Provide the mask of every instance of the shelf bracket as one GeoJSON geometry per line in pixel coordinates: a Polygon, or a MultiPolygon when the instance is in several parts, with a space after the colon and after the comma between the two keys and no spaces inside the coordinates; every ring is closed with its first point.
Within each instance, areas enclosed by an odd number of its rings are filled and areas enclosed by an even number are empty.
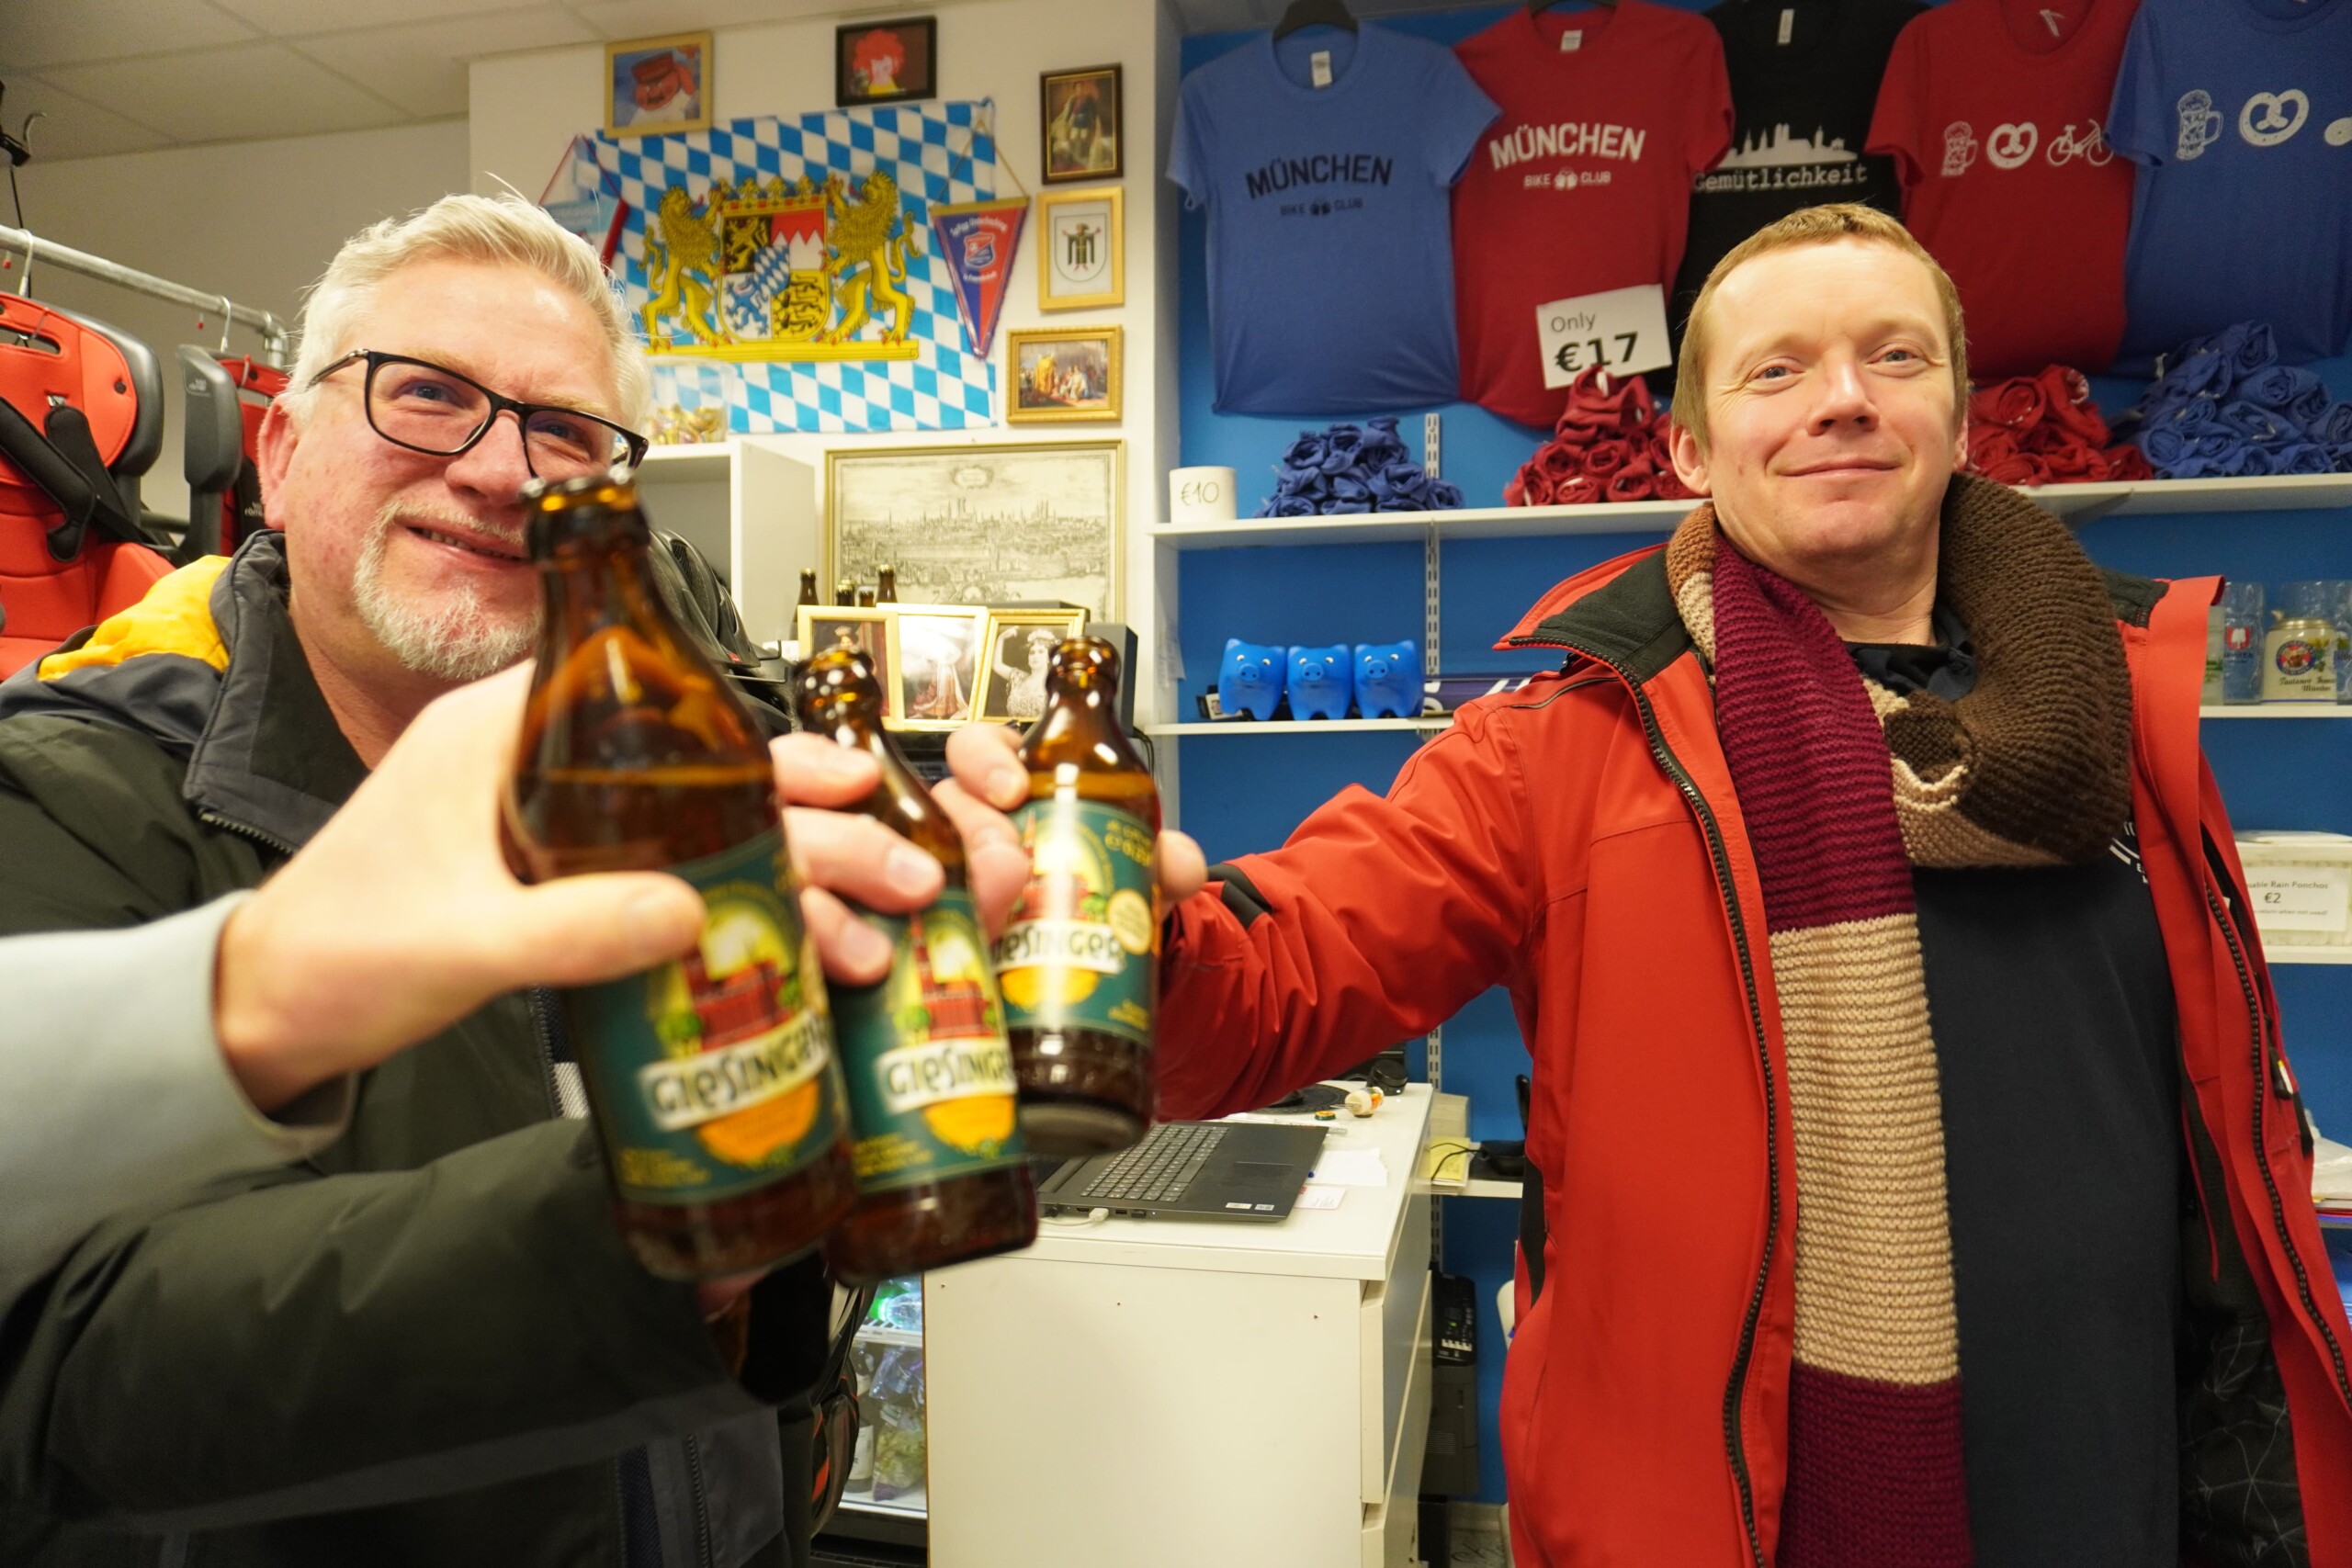
{"type": "Polygon", "coordinates": [[[1434,674],[1438,669],[1441,626],[1441,549],[1439,529],[1433,521],[1426,527],[1424,545],[1424,611],[1422,667],[1425,674],[1434,674]]]}

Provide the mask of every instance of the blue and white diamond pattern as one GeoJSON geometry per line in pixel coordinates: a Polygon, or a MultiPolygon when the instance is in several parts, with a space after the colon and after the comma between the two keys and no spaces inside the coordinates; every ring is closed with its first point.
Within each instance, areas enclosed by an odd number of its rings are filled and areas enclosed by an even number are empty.
{"type": "Polygon", "coordinates": [[[899,186],[913,240],[904,288],[914,304],[909,333],[920,351],[913,361],[744,363],[660,358],[653,361],[654,404],[695,408],[723,395],[736,434],[883,432],[967,428],[995,423],[996,372],[989,361],[970,354],[945,264],[933,254],[930,208],[993,197],[996,169],[993,140],[974,123],[988,124],[993,106],[960,100],[833,111],[788,119],[743,118],[704,131],[616,141],[600,136],[579,139],[584,187],[606,175],[631,208],[614,265],[632,321],[650,299],[643,248],[644,225],[664,188],[682,183],[698,201],[714,182],[739,183],[746,176],[822,182],[831,174],[857,182],[878,168],[888,170],[899,186]]]}

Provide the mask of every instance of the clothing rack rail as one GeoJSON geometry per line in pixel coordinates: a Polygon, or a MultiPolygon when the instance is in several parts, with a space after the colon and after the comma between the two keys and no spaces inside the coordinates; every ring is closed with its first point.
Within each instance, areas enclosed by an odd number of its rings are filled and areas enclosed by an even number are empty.
{"type": "Polygon", "coordinates": [[[289,362],[290,333],[270,311],[235,304],[225,296],[175,283],[40,237],[22,230],[0,224],[0,251],[23,254],[28,268],[34,260],[196,310],[219,313],[223,321],[223,351],[229,322],[243,325],[258,333],[263,343],[262,357],[281,369],[289,362]]]}

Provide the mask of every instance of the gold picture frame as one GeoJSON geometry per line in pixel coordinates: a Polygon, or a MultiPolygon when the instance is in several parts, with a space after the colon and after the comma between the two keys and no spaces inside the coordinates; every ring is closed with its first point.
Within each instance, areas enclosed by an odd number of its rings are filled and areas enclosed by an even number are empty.
{"type": "Polygon", "coordinates": [[[614,138],[672,134],[706,130],[712,125],[711,86],[712,33],[708,30],[609,43],[605,51],[605,133],[614,138]]]}
{"type": "Polygon", "coordinates": [[[981,639],[990,612],[979,605],[904,604],[889,606],[890,660],[897,676],[888,688],[890,726],[906,730],[952,730],[970,722],[976,713],[981,639]]]}
{"type": "Polygon", "coordinates": [[[889,631],[890,606],[797,605],[795,630],[803,661],[843,641],[865,653],[875,661],[876,677],[888,698],[895,692],[898,663],[889,631]],[[848,627],[863,628],[852,634],[848,627]]]}
{"type": "Polygon", "coordinates": [[[1055,643],[1083,632],[1087,618],[1084,610],[991,610],[981,633],[976,675],[979,686],[973,716],[977,721],[1026,725],[1042,716],[1045,697],[1044,687],[1045,663],[1055,643]],[[1012,649],[1019,651],[1018,662],[1012,660],[1012,649]]]}
{"type": "Polygon", "coordinates": [[[1116,423],[1122,419],[1124,328],[1114,325],[1101,327],[1009,331],[1005,420],[1010,423],[1116,423]]]}
{"type": "Polygon", "coordinates": [[[895,566],[899,591],[910,600],[988,604],[1057,601],[1084,607],[1097,619],[1122,620],[1126,502],[1124,441],[1101,439],[829,450],[826,456],[824,534],[820,581],[872,580],[882,564],[895,566]]]}
{"type": "Polygon", "coordinates": [[[1124,192],[1115,185],[1040,192],[1037,197],[1041,252],[1038,269],[1039,308],[1043,312],[1124,306],[1124,192]]]}

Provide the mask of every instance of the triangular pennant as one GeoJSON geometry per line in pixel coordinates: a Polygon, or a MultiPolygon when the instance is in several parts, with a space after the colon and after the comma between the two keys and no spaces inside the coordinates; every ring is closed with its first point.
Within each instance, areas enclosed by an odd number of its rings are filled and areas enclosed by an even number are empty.
{"type": "Polygon", "coordinates": [[[1030,204],[1025,195],[932,208],[932,225],[938,242],[937,254],[945,261],[954,280],[956,303],[973,354],[984,359],[989,355],[1030,204]]]}

